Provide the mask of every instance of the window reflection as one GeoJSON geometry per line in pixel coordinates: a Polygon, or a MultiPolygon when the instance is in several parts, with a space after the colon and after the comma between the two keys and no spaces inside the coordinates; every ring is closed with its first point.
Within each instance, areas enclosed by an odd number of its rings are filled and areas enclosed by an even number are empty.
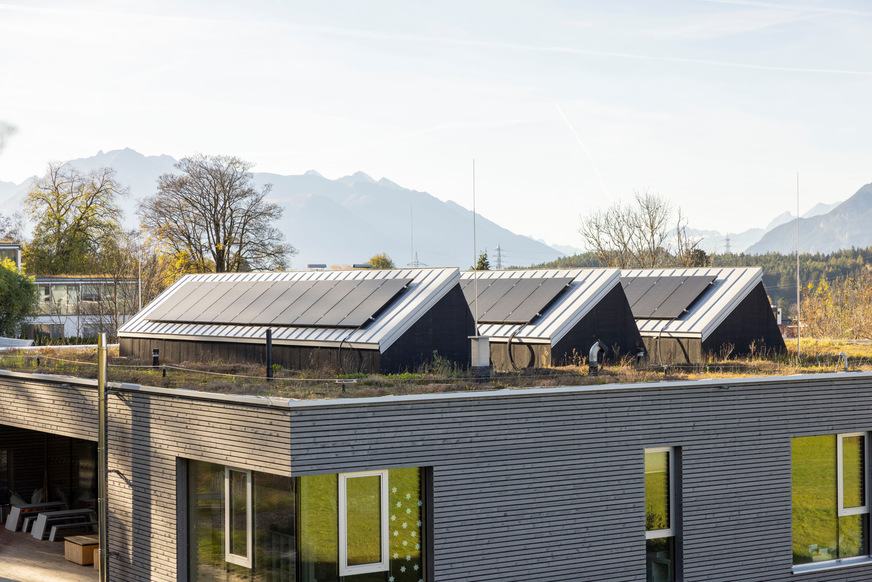
{"type": "MultiPolygon", "coordinates": [[[[339,577],[338,474],[330,474],[293,478],[256,472],[252,473],[253,540],[252,567],[248,569],[225,562],[224,467],[212,463],[188,461],[189,517],[189,571],[191,580],[203,582],[261,581],[266,582],[411,582],[425,581],[423,551],[424,520],[421,472],[418,468],[388,470],[389,571],[339,577]]],[[[356,537],[354,554],[360,563],[371,563],[373,555],[381,559],[380,522],[380,478],[371,478],[351,479],[349,484],[360,503],[354,508],[349,537],[356,537]]],[[[234,478],[232,490],[239,490],[244,482],[234,478]]],[[[233,503],[234,512],[241,511],[233,503]]]]}
{"type": "Polygon", "coordinates": [[[854,435],[824,435],[792,439],[793,556],[795,565],[853,557],[868,554],[868,510],[866,506],[866,434],[854,435]]]}

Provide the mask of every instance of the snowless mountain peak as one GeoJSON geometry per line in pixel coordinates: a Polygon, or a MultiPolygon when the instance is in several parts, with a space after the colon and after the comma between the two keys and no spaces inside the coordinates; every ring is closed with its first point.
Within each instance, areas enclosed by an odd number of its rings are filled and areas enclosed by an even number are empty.
{"type": "Polygon", "coordinates": [[[337,181],[351,185],[357,183],[365,183],[376,184],[377,182],[371,177],[367,174],[361,171],[358,171],[353,174],[341,178],[337,181]]]}

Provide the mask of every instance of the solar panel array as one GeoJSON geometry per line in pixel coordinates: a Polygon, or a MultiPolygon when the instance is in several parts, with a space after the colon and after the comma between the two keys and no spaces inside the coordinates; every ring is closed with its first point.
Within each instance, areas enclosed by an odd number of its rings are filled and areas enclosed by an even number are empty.
{"type": "Polygon", "coordinates": [[[462,280],[461,286],[471,311],[475,312],[475,290],[477,285],[478,297],[478,322],[485,323],[526,324],[543,311],[572,282],[574,278],[481,278],[476,282],[473,278],[462,280]]]}
{"type": "Polygon", "coordinates": [[[356,328],[365,324],[412,282],[409,278],[386,279],[257,281],[190,281],[185,283],[166,300],[148,314],[148,320],[170,322],[303,327],[331,327],[356,328]]]}
{"type": "Polygon", "coordinates": [[[690,307],[715,280],[716,276],[640,276],[629,278],[621,278],[622,285],[634,317],[638,319],[676,319],[686,312],[690,307]]]}

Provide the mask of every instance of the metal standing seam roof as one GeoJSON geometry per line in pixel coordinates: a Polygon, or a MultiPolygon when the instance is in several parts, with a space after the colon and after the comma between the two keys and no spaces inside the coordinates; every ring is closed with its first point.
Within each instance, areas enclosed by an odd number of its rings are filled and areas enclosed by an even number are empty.
{"type": "Polygon", "coordinates": [[[641,335],[650,337],[662,334],[674,337],[695,337],[705,341],[762,280],[762,268],[699,268],[677,269],[642,269],[626,270],[621,272],[621,279],[640,277],[692,277],[711,276],[715,277],[714,283],[691,304],[687,312],[675,319],[657,319],[635,318],[641,335]]]}
{"type": "Polygon", "coordinates": [[[563,270],[474,271],[468,271],[461,274],[461,280],[473,279],[476,274],[480,280],[499,278],[511,279],[538,278],[565,278],[572,279],[568,289],[557,295],[554,301],[547,306],[541,314],[526,324],[479,323],[479,334],[498,340],[508,338],[514,333],[514,337],[530,342],[556,344],[613,289],[620,284],[620,271],[616,269],[569,269],[563,270]]]}
{"type": "MultiPolygon", "coordinates": [[[[279,345],[343,346],[364,349],[386,350],[423,315],[432,308],[459,282],[460,274],[458,268],[433,268],[427,269],[319,271],[293,272],[237,273],[187,275],[181,278],[119,329],[119,338],[156,337],[174,339],[261,343],[265,340],[266,329],[272,329],[273,343],[279,345]],[[165,313],[175,304],[182,304],[192,287],[184,287],[190,283],[208,283],[232,281],[258,290],[250,296],[242,295],[235,301],[233,309],[240,314],[263,294],[263,286],[249,286],[254,282],[295,281],[332,281],[409,279],[408,288],[401,292],[376,318],[359,328],[320,326],[289,326],[244,324],[226,324],[160,321],[160,314],[165,313]]],[[[211,305],[199,305],[205,312],[211,305]]]]}

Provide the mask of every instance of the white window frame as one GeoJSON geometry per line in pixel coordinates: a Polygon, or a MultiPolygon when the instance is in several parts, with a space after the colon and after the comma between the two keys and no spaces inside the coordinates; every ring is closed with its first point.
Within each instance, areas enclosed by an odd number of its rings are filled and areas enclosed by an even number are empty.
{"type": "Polygon", "coordinates": [[[339,503],[339,556],[340,576],[346,576],[385,571],[389,570],[389,501],[388,470],[341,473],[338,477],[339,503]],[[351,478],[369,477],[377,475],[380,479],[381,501],[380,505],[381,515],[381,558],[379,562],[355,565],[348,565],[347,530],[347,480],[351,478]]]}
{"type": "Polygon", "coordinates": [[[252,471],[225,466],[224,489],[224,506],[225,522],[224,526],[225,542],[225,561],[246,568],[252,568],[253,543],[253,513],[252,490],[252,471]],[[246,518],[246,556],[231,553],[230,547],[232,530],[230,521],[231,511],[230,485],[231,481],[231,472],[242,473],[246,475],[246,518]]]}
{"type": "Polygon", "coordinates": [[[865,432],[854,432],[837,434],[837,481],[838,503],[838,516],[862,515],[869,513],[869,481],[868,477],[869,469],[869,435],[865,432]],[[864,464],[862,476],[863,480],[865,505],[859,507],[844,507],[844,483],[843,450],[843,438],[863,437],[864,464]]]}
{"type": "Polygon", "coordinates": [[[669,527],[664,529],[645,531],[645,540],[675,537],[675,484],[674,480],[675,476],[674,465],[674,447],[657,447],[655,448],[644,448],[644,454],[653,453],[668,453],[667,467],[668,475],[668,505],[669,527]]]}

